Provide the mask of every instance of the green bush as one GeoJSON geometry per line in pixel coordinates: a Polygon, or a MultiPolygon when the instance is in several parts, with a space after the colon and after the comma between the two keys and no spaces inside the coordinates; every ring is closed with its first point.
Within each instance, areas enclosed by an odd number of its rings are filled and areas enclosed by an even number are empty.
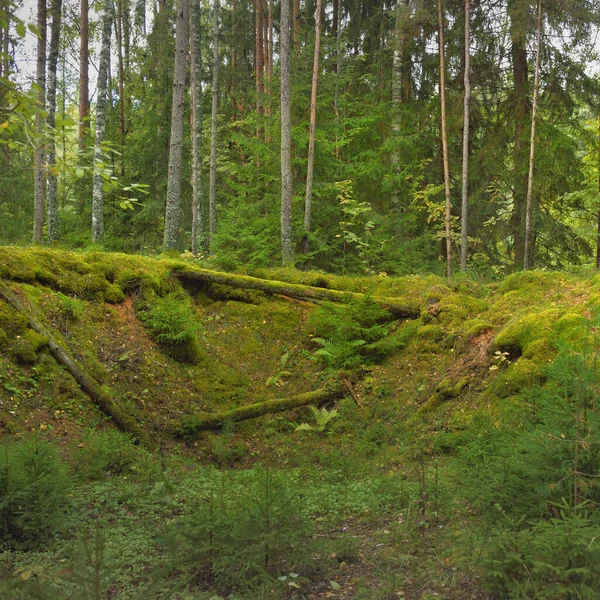
{"type": "Polygon", "coordinates": [[[218,491],[213,489],[193,515],[176,523],[165,541],[172,552],[175,566],[195,579],[201,578],[215,586],[224,593],[235,591],[245,592],[277,583],[277,577],[302,568],[310,558],[310,538],[311,528],[297,497],[283,475],[264,468],[253,472],[256,476],[245,493],[229,496],[222,477],[218,491]]]}
{"type": "Polygon", "coordinates": [[[148,330],[151,337],[160,344],[167,354],[179,361],[184,363],[195,364],[199,362],[202,356],[202,349],[198,340],[197,335],[200,325],[196,319],[189,298],[171,294],[162,298],[158,298],[145,310],[141,312],[140,317],[148,330]]]}
{"type": "Polygon", "coordinates": [[[130,436],[116,430],[102,431],[91,431],[87,432],[77,454],[76,470],[85,478],[97,480],[102,479],[108,475],[118,475],[128,472],[135,462],[135,447],[130,436]]]}
{"type": "Polygon", "coordinates": [[[67,493],[70,488],[70,481],[65,464],[59,457],[55,447],[36,436],[31,439],[7,444],[0,448],[0,538],[22,542],[28,545],[39,544],[49,537],[60,527],[67,504],[67,493]]]}

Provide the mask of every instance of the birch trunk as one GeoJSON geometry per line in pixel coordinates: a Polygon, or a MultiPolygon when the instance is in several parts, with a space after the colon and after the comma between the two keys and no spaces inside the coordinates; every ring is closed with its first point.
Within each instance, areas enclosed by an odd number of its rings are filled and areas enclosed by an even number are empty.
{"type": "Polygon", "coordinates": [[[166,207],[165,216],[164,245],[165,250],[173,250],[177,248],[177,243],[179,224],[183,138],[183,125],[185,106],[185,94],[187,55],[189,36],[189,7],[188,0],[179,0],[177,11],[175,61],[174,71],[169,154],[166,207]]]}
{"type": "Polygon", "coordinates": [[[468,238],[467,234],[468,218],[468,184],[469,142],[470,108],[471,91],[470,82],[470,0],[465,0],[464,7],[464,16],[465,20],[464,29],[464,50],[465,54],[464,63],[464,88],[463,121],[462,174],[461,217],[461,270],[465,270],[467,265],[467,260],[468,238]]]}
{"type": "Polygon", "coordinates": [[[80,27],[80,52],[79,95],[79,124],[78,137],[79,151],[84,152],[87,146],[87,138],[89,130],[89,4],[88,0],[81,0],[80,27]]]}
{"type": "Polygon", "coordinates": [[[219,65],[219,12],[220,8],[219,4],[219,0],[214,0],[213,9],[213,73],[212,96],[211,129],[211,145],[209,193],[209,253],[214,254],[214,236],[216,233],[216,174],[217,152],[217,127],[218,105],[219,65]]]}
{"type": "Polygon", "coordinates": [[[532,216],[533,190],[534,163],[535,153],[535,142],[536,120],[539,91],[539,78],[541,58],[541,39],[542,17],[542,1],[538,0],[537,5],[538,16],[537,21],[536,65],[535,63],[534,86],[532,108],[531,127],[530,146],[526,208],[525,231],[524,261],[523,266],[524,270],[530,270],[533,261],[532,240],[532,228],[531,224],[532,216]]]}
{"type": "Polygon", "coordinates": [[[35,118],[35,125],[38,133],[34,153],[34,210],[33,233],[33,242],[39,244],[43,241],[44,207],[45,183],[45,152],[43,131],[44,119],[43,112],[45,108],[46,76],[46,61],[47,17],[46,0],[38,0],[37,7],[37,23],[39,34],[37,45],[37,69],[36,82],[39,87],[37,95],[37,110],[35,118]]]}
{"type": "Polygon", "coordinates": [[[308,254],[309,247],[308,237],[311,230],[312,194],[315,145],[316,117],[317,105],[317,93],[319,66],[320,50],[321,20],[321,12],[322,0],[317,0],[316,7],[315,34],[315,46],[314,50],[311,101],[310,118],[307,174],[305,204],[303,248],[303,254],[308,254]]]}
{"type": "Polygon", "coordinates": [[[92,200],[92,241],[99,244],[104,238],[103,204],[103,180],[101,173],[103,159],[102,144],[104,140],[108,99],[108,83],[113,7],[112,0],[106,0],[102,24],[102,38],[100,58],[98,72],[95,135],[93,181],[92,200]]]}
{"type": "Polygon", "coordinates": [[[49,168],[47,190],[47,231],[48,243],[53,244],[57,242],[59,238],[58,199],[58,183],[56,163],[56,136],[54,131],[56,123],[56,104],[57,74],[60,34],[62,6],[62,0],[54,0],[52,11],[52,22],[48,64],[48,114],[47,121],[50,131],[50,135],[48,143],[48,164],[49,168]]]}
{"type": "Polygon", "coordinates": [[[294,262],[292,242],[292,181],[291,158],[291,120],[290,97],[290,11],[289,0],[281,0],[280,43],[280,63],[281,79],[280,83],[281,107],[281,186],[282,190],[281,207],[281,228],[282,266],[292,266],[294,262]]]}
{"type": "Polygon", "coordinates": [[[201,175],[202,153],[202,122],[203,118],[202,107],[202,66],[201,31],[201,9],[200,0],[192,0],[191,15],[191,100],[192,134],[192,232],[191,247],[193,256],[197,256],[199,247],[199,239],[203,233],[202,210],[202,182],[201,175]]]}
{"type": "Polygon", "coordinates": [[[448,151],[446,127],[446,109],[445,86],[445,70],[444,47],[444,20],[442,6],[442,0],[438,0],[439,49],[440,73],[440,87],[441,121],[442,153],[443,162],[445,198],[446,203],[445,208],[445,230],[446,244],[447,266],[447,275],[449,278],[452,274],[451,228],[451,213],[450,177],[449,170],[448,151]]]}

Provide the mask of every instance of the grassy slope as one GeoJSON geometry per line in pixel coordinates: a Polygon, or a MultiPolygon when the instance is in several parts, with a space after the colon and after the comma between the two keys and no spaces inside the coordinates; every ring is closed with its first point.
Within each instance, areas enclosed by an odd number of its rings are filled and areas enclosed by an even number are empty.
{"type": "MultiPolygon", "coordinates": [[[[436,277],[352,278],[277,269],[257,272],[262,277],[393,297],[422,306],[420,321],[394,325],[392,336],[404,336],[408,345],[374,368],[355,389],[365,405],[362,409],[346,398],[328,435],[294,433],[291,423],[311,420],[307,410],[241,424],[232,432],[207,434],[192,445],[177,445],[164,432],[169,421],[193,412],[214,412],[254,401],[315,389],[324,376],[309,357],[314,350],[308,316],[313,307],[262,294],[212,287],[194,297],[194,309],[202,325],[203,360],[198,365],[182,365],[166,355],[148,335],[135,310],[157,297],[183,290],[170,273],[176,262],[100,253],[78,254],[40,249],[1,248],[0,273],[97,379],[109,387],[122,404],[156,433],[169,453],[163,464],[175,483],[176,513],[198,492],[197,482],[210,475],[210,464],[236,469],[230,477],[234,486],[241,467],[252,467],[257,461],[311,482],[312,514],[324,534],[338,544],[308,585],[309,597],[367,598],[408,597],[485,598],[479,587],[474,544],[470,542],[470,511],[452,497],[452,454],[456,438],[482,413],[500,421],[507,406],[527,411],[521,392],[544,378],[544,367],[553,360],[560,342],[581,340],[583,323],[600,300],[599,278],[578,279],[555,273],[519,273],[494,286],[459,279],[448,282],[436,277]],[[326,584],[330,579],[340,583],[340,589],[326,584]],[[423,524],[411,529],[406,522],[423,524]]],[[[34,339],[7,306],[0,304],[0,324],[7,335],[0,337],[0,437],[14,437],[40,430],[57,442],[73,462],[89,428],[111,428],[72,381],[34,339]]],[[[117,477],[83,488],[76,496],[72,528],[78,529],[82,513],[104,503],[104,517],[113,521],[110,550],[118,557],[131,550],[131,537],[151,547],[154,533],[173,515],[173,508],[155,501],[153,475],[148,482],[126,482],[117,477]],[[113,489],[121,489],[122,503],[111,497],[113,489]]],[[[40,564],[48,572],[57,556],[64,556],[74,539],[66,535],[47,552],[19,554],[9,576],[40,564]]],[[[154,549],[144,563],[123,559],[142,581],[151,567],[154,549]]],[[[133,586],[115,565],[117,576],[111,586],[127,598],[133,586]]]]}

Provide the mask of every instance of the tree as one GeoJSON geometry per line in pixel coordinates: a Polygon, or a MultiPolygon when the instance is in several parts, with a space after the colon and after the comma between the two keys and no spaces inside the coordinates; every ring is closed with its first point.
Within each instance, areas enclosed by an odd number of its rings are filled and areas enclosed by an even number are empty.
{"type": "Polygon", "coordinates": [[[471,96],[470,81],[470,0],[465,0],[464,5],[464,53],[465,57],[464,62],[464,92],[463,115],[462,177],[461,210],[461,270],[465,270],[467,265],[467,254],[468,238],[467,234],[468,226],[468,209],[469,143],[470,105],[471,96]]]}
{"type": "Polygon", "coordinates": [[[532,263],[532,230],[531,226],[533,193],[533,185],[535,146],[536,120],[539,90],[539,81],[541,54],[542,2],[538,0],[537,5],[538,18],[537,21],[537,33],[536,58],[534,80],[534,91],[532,105],[530,148],[528,178],[526,202],[525,238],[524,255],[524,270],[530,270],[532,263]]]}
{"type": "Polygon", "coordinates": [[[304,222],[303,253],[307,254],[309,249],[308,242],[308,236],[311,230],[311,216],[314,160],[315,146],[316,115],[317,109],[317,91],[319,68],[321,24],[321,12],[322,0],[317,0],[316,7],[315,32],[315,44],[313,64],[310,116],[308,158],[307,161],[307,173],[304,222]]]}
{"type": "Polygon", "coordinates": [[[192,223],[191,246],[192,254],[197,257],[199,246],[199,239],[203,233],[202,204],[203,197],[202,190],[202,178],[201,174],[202,156],[202,60],[201,33],[201,7],[200,0],[192,0],[191,15],[191,53],[191,67],[190,71],[191,85],[192,151],[192,223]]]}
{"type": "Polygon", "coordinates": [[[444,44],[444,19],[442,5],[442,0],[438,0],[439,43],[440,95],[441,117],[442,157],[443,162],[444,182],[445,198],[446,202],[445,209],[445,231],[446,243],[447,275],[449,278],[452,274],[451,224],[451,205],[450,182],[448,151],[446,116],[445,75],[444,44]]]}
{"type": "Polygon", "coordinates": [[[38,108],[35,118],[35,124],[38,134],[34,154],[34,205],[33,238],[34,243],[42,244],[43,238],[44,210],[45,182],[45,151],[43,131],[44,121],[43,112],[45,108],[46,72],[47,10],[45,0],[38,0],[37,7],[37,23],[39,34],[37,45],[37,69],[36,82],[38,87],[37,98],[38,108]]]}
{"type": "Polygon", "coordinates": [[[289,0],[281,0],[280,43],[280,90],[281,98],[280,102],[281,122],[281,232],[282,262],[283,266],[292,266],[294,261],[292,242],[292,180],[291,157],[291,121],[290,98],[290,11],[289,0]]]}
{"type": "Polygon", "coordinates": [[[49,170],[47,192],[47,239],[50,244],[57,242],[59,238],[58,197],[58,171],[56,165],[56,144],[55,140],[56,110],[57,68],[60,36],[62,5],[62,0],[54,0],[52,8],[52,21],[50,45],[48,61],[48,114],[47,121],[50,132],[48,144],[48,166],[49,170]]]}
{"type": "Polygon", "coordinates": [[[113,0],[106,0],[102,23],[102,38],[98,74],[95,128],[94,163],[92,199],[92,242],[97,243],[102,242],[104,237],[104,207],[102,170],[104,166],[103,147],[106,125],[106,117],[108,101],[108,83],[113,11],[113,0]]]}
{"type": "Polygon", "coordinates": [[[217,152],[217,129],[218,107],[219,62],[219,0],[214,0],[213,9],[213,73],[212,96],[211,127],[211,146],[210,169],[209,192],[209,253],[214,253],[214,236],[216,233],[216,174],[217,152]]]}
{"type": "Polygon", "coordinates": [[[163,247],[167,250],[173,250],[177,248],[177,242],[179,225],[182,157],[183,139],[183,122],[185,106],[185,94],[189,17],[189,11],[188,0],[179,0],[177,11],[175,63],[174,69],[170,143],[168,171],[166,209],[163,247]]]}
{"type": "Polygon", "coordinates": [[[80,153],[86,149],[87,143],[86,139],[89,128],[88,118],[89,120],[89,9],[88,0],[81,0],[80,21],[80,48],[79,83],[79,131],[78,136],[80,153]]]}

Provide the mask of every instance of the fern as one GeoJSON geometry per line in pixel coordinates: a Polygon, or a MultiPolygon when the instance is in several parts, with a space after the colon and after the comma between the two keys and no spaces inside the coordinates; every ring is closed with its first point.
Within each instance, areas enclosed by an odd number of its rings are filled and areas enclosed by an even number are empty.
{"type": "Polygon", "coordinates": [[[295,428],[295,432],[302,431],[324,433],[330,433],[330,428],[333,420],[339,416],[338,410],[334,409],[329,410],[325,407],[318,409],[313,406],[309,406],[309,408],[315,421],[314,425],[307,423],[302,423],[295,428]]]}

